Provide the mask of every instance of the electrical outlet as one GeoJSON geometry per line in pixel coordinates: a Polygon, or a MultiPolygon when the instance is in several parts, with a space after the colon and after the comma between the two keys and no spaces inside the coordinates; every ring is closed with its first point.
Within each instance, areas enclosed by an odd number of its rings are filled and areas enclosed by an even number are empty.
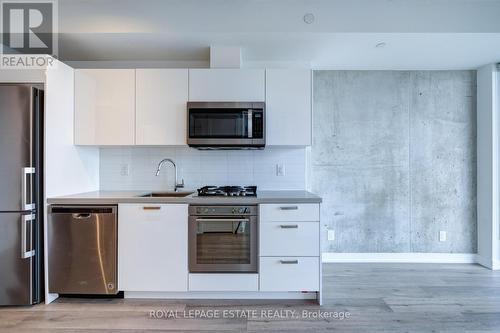
{"type": "Polygon", "coordinates": [[[129,168],[129,164],[122,164],[120,168],[120,175],[123,176],[129,176],[129,172],[130,172],[129,168]]]}
{"type": "Polygon", "coordinates": [[[439,231],[439,241],[441,242],[445,242],[447,238],[447,234],[446,231],[439,231]]]}
{"type": "Polygon", "coordinates": [[[330,241],[334,241],[335,239],[335,231],[330,229],[328,229],[327,234],[328,240],[330,241]]]}
{"type": "Polygon", "coordinates": [[[276,176],[284,176],[285,174],[285,168],[283,164],[281,163],[277,164],[276,165],[276,176]]]}

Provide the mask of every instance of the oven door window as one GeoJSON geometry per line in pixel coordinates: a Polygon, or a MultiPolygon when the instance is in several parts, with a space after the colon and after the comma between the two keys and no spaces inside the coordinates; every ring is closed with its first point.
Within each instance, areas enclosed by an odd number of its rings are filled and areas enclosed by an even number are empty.
{"type": "Polygon", "coordinates": [[[251,137],[252,132],[249,135],[249,126],[252,119],[249,120],[249,114],[248,110],[234,109],[227,110],[203,109],[189,109],[189,138],[228,138],[243,139],[251,137]]]}
{"type": "Polygon", "coordinates": [[[251,236],[250,223],[248,219],[244,218],[240,220],[236,219],[227,220],[221,219],[203,219],[203,221],[197,221],[196,240],[196,264],[225,265],[251,264],[251,236]]]}

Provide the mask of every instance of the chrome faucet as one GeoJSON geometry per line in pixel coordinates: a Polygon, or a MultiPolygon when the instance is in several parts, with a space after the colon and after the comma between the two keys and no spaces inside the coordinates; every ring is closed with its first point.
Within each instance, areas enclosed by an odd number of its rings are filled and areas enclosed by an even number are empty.
{"type": "Polygon", "coordinates": [[[177,168],[175,163],[172,159],[166,158],[159,162],[156,173],[156,176],[158,176],[162,167],[165,162],[169,162],[173,165],[175,173],[175,178],[174,183],[175,183],[174,187],[174,191],[177,192],[179,188],[184,188],[184,179],[182,179],[181,183],[178,183],[178,177],[177,168]]]}

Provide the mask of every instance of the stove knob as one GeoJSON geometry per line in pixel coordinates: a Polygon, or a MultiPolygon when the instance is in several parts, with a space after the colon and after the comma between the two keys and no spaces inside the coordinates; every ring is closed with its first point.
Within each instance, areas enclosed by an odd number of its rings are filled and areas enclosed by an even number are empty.
{"type": "Polygon", "coordinates": [[[204,208],[203,211],[204,213],[208,213],[209,211],[209,209],[208,208],[204,208]]]}
{"type": "Polygon", "coordinates": [[[237,213],[237,209],[235,208],[232,209],[232,214],[236,214],[237,213]]]}
{"type": "Polygon", "coordinates": [[[196,210],[197,214],[200,214],[201,212],[201,208],[197,208],[196,210]]]}
{"type": "Polygon", "coordinates": [[[244,208],[240,208],[239,211],[239,213],[246,213],[246,209],[244,208]]]}

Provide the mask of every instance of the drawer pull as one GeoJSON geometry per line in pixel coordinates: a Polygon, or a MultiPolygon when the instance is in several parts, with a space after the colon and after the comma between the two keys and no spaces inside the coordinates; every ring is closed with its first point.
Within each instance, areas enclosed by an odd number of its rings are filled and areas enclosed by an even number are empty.
{"type": "Polygon", "coordinates": [[[283,264],[298,264],[298,260],[280,260],[280,263],[283,264]]]}
{"type": "Polygon", "coordinates": [[[143,210],[159,210],[162,208],[159,206],[145,206],[144,205],[143,210]]]}
{"type": "Polygon", "coordinates": [[[283,206],[279,208],[282,210],[298,210],[298,206],[283,206]]]}
{"type": "Polygon", "coordinates": [[[280,228],[285,229],[297,229],[298,227],[298,225],[296,224],[294,225],[280,225],[280,228]]]}

